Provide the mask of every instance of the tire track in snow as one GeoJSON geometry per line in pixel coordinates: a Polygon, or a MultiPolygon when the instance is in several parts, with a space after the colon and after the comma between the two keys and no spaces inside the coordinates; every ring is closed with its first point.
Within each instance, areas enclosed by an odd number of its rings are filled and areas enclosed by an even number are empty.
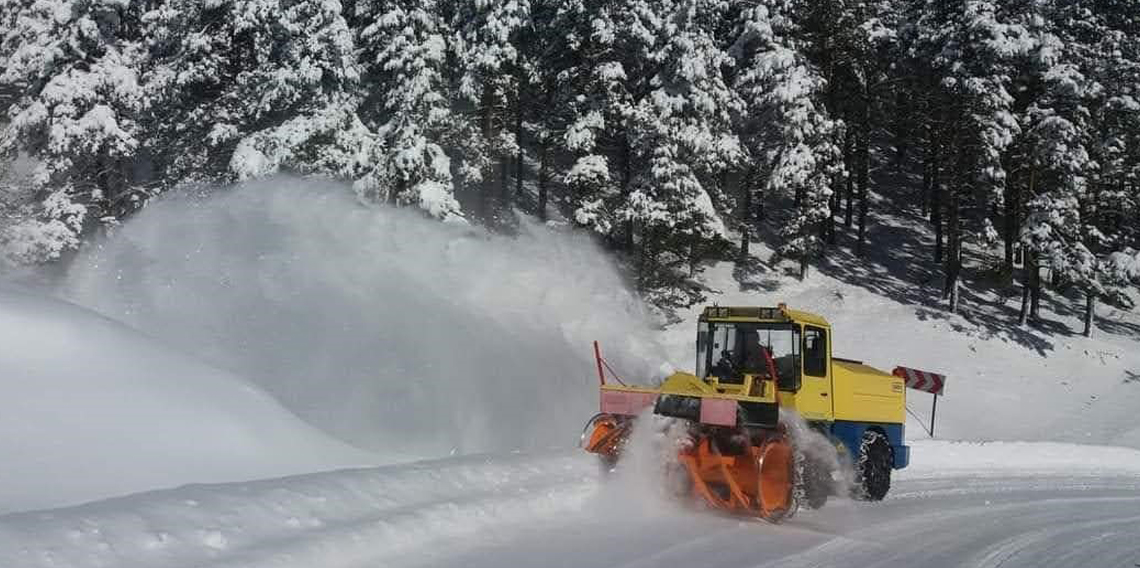
{"type": "Polygon", "coordinates": [[[1132,567],[1140,558],[1138,477],[1092,478],[1045,476],[1031,479],[1020,474],[1004,480],[991,471],[983,478],[961,475],[900,481],[894,494],[879,504],[837,499],[818,511],[805,511],[783,525],[748,522],[700,512],[602,517],[609,508],[594,501],[560,525],[527,532],[508,543],[485,545],[474,553],[459,553],[439,562],[413,563],[407,566],[461,565],[470,568],[542,565],[550,568],[597,567],[701,566],[705,568],[821,568],[847,566],[894,568],[921,566],[925,568],[974,567],[1132,567]]]}
{"type": "MultiPolygon", "coordinates": [[[[1140,508],[1140,497],[1076,497],[1033,499],[1002,504],[984,498],[997,496],[974,494],[983,497],[980,503],[963,505],[947,500],[949,504],[943,504],[936,497],[923,500],[930,505],[918,514],[905,515],[895,519],[874,519],[874,508],[889,508],[892,503],[861,505],[870,512],[865,520],[870,526],[842,536],[834,537],[811,549],[761,564],[765,568],[813,568],[825,566],[855,565],[865,567],[938,566],[1001,566],[1003,545],[1013,554],[1039,541],[1040,533],[1069,533],[1086,527],[1123,525],[1138,518],[1130,514],[1140,508]],[[965,560],[975,549],[995,546],[994,556],[987,555],[971,560],[965,560]],[[1093,516],[1092,520],[1076,517],[1075,511],[1093,516]],[[1106,505],[1112,505],[1107,511],[1097,513],[1106,505]]],[[[1016,566],[1037,566],[1035,557],[1030,562],[1018,561],[1016,566]]],[[[1140,537],[1140,528],[1135,536],[1140,537]]]]}
{"type": "Polygon", "coordinates": [[[1112,545],[1113,541],[1125,538],[1133,542],[1140,536],[1135,528],[1140,522],[1140,516],[1133,516],[1095,521],[1080,522],[1027,532],[1004,540],[988,548],[978,557],[966,563],[981,568],[996,568],[1012,565],[1035,565],[1041,567],[1071,567],[1080,564],[1091,566],[1115,566],[1105,556],[1116,557],[1121,548],[1112,545]],[[1132,527],[1133,531],[1117,531],[1122,527],[1132,527]],[[1114,531],[1106,533],[1107,528],[1114,531]]]}

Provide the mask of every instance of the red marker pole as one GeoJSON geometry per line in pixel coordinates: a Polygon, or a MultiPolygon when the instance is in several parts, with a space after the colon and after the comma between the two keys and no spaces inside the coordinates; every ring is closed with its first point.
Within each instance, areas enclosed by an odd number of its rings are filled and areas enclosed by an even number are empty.
{"type": "Polygon", "coordinates": [[[600,353],[600,349],[598,341],[595,340],[593,343],[595,354],[597,369],[600,385],[601,386],[605,386],[605,380],[602,361],[600,353]]]}

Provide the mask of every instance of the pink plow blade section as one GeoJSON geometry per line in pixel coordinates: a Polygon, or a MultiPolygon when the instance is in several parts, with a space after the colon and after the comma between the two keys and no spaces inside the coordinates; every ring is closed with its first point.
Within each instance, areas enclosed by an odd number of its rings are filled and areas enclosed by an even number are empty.
{"type": "Polygon", "coordinates": [[[705,398],[701,400],[700,415],[700,422],[708,424],[726,426],[735,426],[737,421],[737,402],[732,400],[705,398]]]}
{"type": "Polygon", "coordinates": [[[644,408],[654,405],[656,398],[656,393],[647,393],[612,391],[603,390],[601,394],[601,412],[610,414],[625,415],[638,415],[644,408]]]}

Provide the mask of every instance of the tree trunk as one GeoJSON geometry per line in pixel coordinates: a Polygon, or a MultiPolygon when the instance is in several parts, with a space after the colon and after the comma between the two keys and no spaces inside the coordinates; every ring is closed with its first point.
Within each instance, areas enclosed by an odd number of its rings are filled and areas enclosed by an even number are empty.
{"type": "Polygon", "coordinates": [[[1013,274],[1014,249],[1017,238],[1017,230],[1018,226],[1017,211],[1019,207],[1019,187],[1016,179],[1011,176],[1005,188],[1004,211],[1004,249],[1005,257],[1004,262],[1006,273],[1013,274]]]}
{"type": "Polygon", "coordinates": [[[809,252],[806,250],[800,252],[800,263],[799,280],[804,281],[808,275],[809,267],[809,252]]]}
{"type": "Polygon", "coordinates": [[[839,211],[840,199],[840,187],[838,181],[834,181],[832,184],[833,193],[829,201],[829,215],[825,225],[826,243],[833,246],[836,242],[836,215],[839,211]]]}
{"type": "Polygon", "coordinates": [[[539,147],[540,158],[538,178],[537,214],[540,221],[545,223],[547,219],[548,179],[548,160],[549,144],[544,138],[539,147]]]}
{"type": "Polygon", "coordinates": [[[907,117],[909,113],[906,110],[908,100],[904,89],[900,87],[896,90],[895,111],[895,171],[896,175],[901,175],[908,147],[908,138],[907,117]]]}
{"type": "MultiPolygon", "coordinates": [[[[481,101],[481,115],[480,119],[482,135],[487,142],[491,141],[494,136],[493,110],[494,106],[494,93],[492,88],[489,84],[484,86],[481,101]]],[[[486,221],[491,217],[490,202],[494,184],[493,175],[488,174],[483,176],[478,204],[479,214],[486,221]]]]}
{"type": "Polygon", "coordinates": [[[868,190],[869,176],[869,142],[868,137],[865,132],[860,138],[859,161],[859,208],[857,245],[856,250],[858,256],[863,256],[866,238],[866,224],[869,202],[868,190]]]}
{"type": "Polygon", "coordinates": [[[500,196],[505,210],[509,210],[511,206],[512,202],[510,190],[510,165],[512,160],[505,154],[500,159],[500,196]]]}
{"type": "Polygon", "coordinates": [[[1039,260],[1036,253],[1032,257],[1033,260],[1030,277],[1030,308],[1029,319],[1036,321],[1040,319],[1041,280],[1039,260]]]}
{"type": "Polygon", "coordinates": [[[958,313],[960,293],[959,269],[956,270],[950,289],[949,309],[952,314],[956,314],[958,313]]]}
{"type": "Polygon", "coordinates": [[[865,251],[866,235],[866,226],[869,203],[869,179],[870,157],[869,149],[871,130],[871,110],[873,102],[865,84],[864,86],[862,115],[860,123],[861,132],[859,139],[859,209],[857,251],[857,255],[862,257],[865,251]]]}
{"type": "Polygon", "coordinates": [[[944,252],[943,241],[943,209],[942,205],[943,191],[940,168],[940,162],[937,148],[935,148],[933,163],[931,194],[931,222],[933,225],[935,233],[934,254],[934,262],[940,265],[943,261],[944,252]]]}
{"type": "MultiPolygon", "coordinates": [[[[1013,275],[1013,256],[1016,252],[1019,239],[1018,230],[1020,226],[1021,194],[1020,177],[1016,171],[1010,174],[1009,180],[1005,182],[1004,199],[1004,220],[1003,235],[1005,242],[1005,273],[1013,275]]],[[[1014,170],[1011,168],[1004,168],[1008,171],[1014,170]]]]}
{"type": "Polygon", "coordinates": [[[1083,336],[1091,338],[1094,332],[1094,326],[1095,308],[1097,296],[1091,292],[1086,292],[1086,300],[1084,318],[1084,323],[1083,336]]]}
{"type": "Polygon", "coordinates": [[[1029,278],[1027,271],[1028,263],[1027,261],[1023,269],[1022,286],[1022,294],[1018,322],[1019,327],[1027,325],[1029,310],[1030,288],[1029,278]]]}
{"type": "Polygon", "coordinates": [[[933,149],[932,151],[933,141],[928,141],[923,163],[923,176],[920,197],[920,206],[921,214],[923,219],[929,219],[929,214],[931,191],[932,165],[933,149]]]}
{"type": "Polygon", "coordinates": [[[944,299],[949,299],[951,304],[951,312],[957,312],[957,293],[961,269],[961,245],[959,188],[954,188],[949,195],[947,228],[948,236],[946,265],[946,280],[943,295],[944,299]]]}
{"type": "Polygon", "coordinates": [[[659,237],[657,228],[652,228],[647,230],[647,234],[643,236],[642,242],[638,254],[638,267],[637,271],[638,291],[643,292],[648,289],[649,283],[647,280],[649,276],[648,272],[654,268],[652,264],[654,261],[652,252],[655,244],[659,237]]]}
{"type": "Polygon", "coordinates": [[[846,208],[844,216],[844,224],[847,229],[852,228],[853,216],[854,188],[854,183],[855,177],[854,172],[858,169],[855,163],[854,142],[854,134],[848,133],[845,139],[844,160],[849,173],[846,180],[846,208]]]}
{"type": "Polygon", "coordinates": [[[390,205],[396,206],[398,202],[398,196],[403,194],[406,190],[407,186],[407,181],[401,178],[397,180],[395,190],[388,193],[386,201],[390,205]]]}
{"type": "Polygon", "coordinates": [[[515,197],[516,201],[521,200],[523,193],[524,169],[523,136],[523,113],[521,100],[516,102],[515,123],[515,136],[517,148],[515,159],[515,197]]]}
{"type": "MultiPolygon", "coordinates": [[[[1039,258],[1036,253],[1026,254],[1026,265],[1030,272],[1029,276],[1030,292],[1030,296],[1029,319],[1036,321],[1040,319],[1041,278],[1039,258]]],[[[1036,185],[1037,181],[1036,170],[1032,165],[1029,172],[1028,192],[1027,198],[1031,198],[1036,195],[1036,185]]]]}
{"type": "MultiPolygon", "coordinates": [[[[633,169],[632,162],[632,148],[628,137],[628,133],[623,133],[621,142],[622,170],[621,191],[623,200],[627,200],[631,192],[632,173],[633,169]]],[[[626,222],[626,228],[624,236],[624,245],[627,250],[632,250],[634,247],[634,221],[631,219],[626,222]]]]}
{"type": "Polygon", "coordinates": [[[741,262],[747,261],[750,255],[750,245],[753,217],[752,183],[755,176],[754,175],[755,166],[751,166],[745,173],[743,178],[739,184],[741,194],[740,219],[742,237],[738,261],[741,262]]]}
{"type": "Polygon", "coordinates": [[[766,211],[765,207],[766,203],[766,197],[765,186],[762,184],[758,184],[755,194],[753,197],[755,204],[755,226],[760,227],[765,223],[766,217],[766,211]]]}

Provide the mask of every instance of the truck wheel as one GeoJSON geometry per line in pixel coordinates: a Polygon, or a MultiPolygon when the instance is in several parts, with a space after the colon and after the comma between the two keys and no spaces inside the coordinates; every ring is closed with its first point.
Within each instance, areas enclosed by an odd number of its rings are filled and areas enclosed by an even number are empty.
{"type": "Polygon", "coordinates": [[[832,485],[831,470],[818,459],[807,458],[804,462],[803,475],[803,492],[807,507],[811,509],[820,509],[825,505],[832,491],[832,485]]]}
{"type": "Polygon", "coordinates": [[[864,434],[861,442],[859,458],[855,465],[855,490],[856,498],[869,501],[880,501],[885,497],[890,487],[890,481],[893,464],[892,451],[887,438],[880,432],[868,430],[864,434]]]}

